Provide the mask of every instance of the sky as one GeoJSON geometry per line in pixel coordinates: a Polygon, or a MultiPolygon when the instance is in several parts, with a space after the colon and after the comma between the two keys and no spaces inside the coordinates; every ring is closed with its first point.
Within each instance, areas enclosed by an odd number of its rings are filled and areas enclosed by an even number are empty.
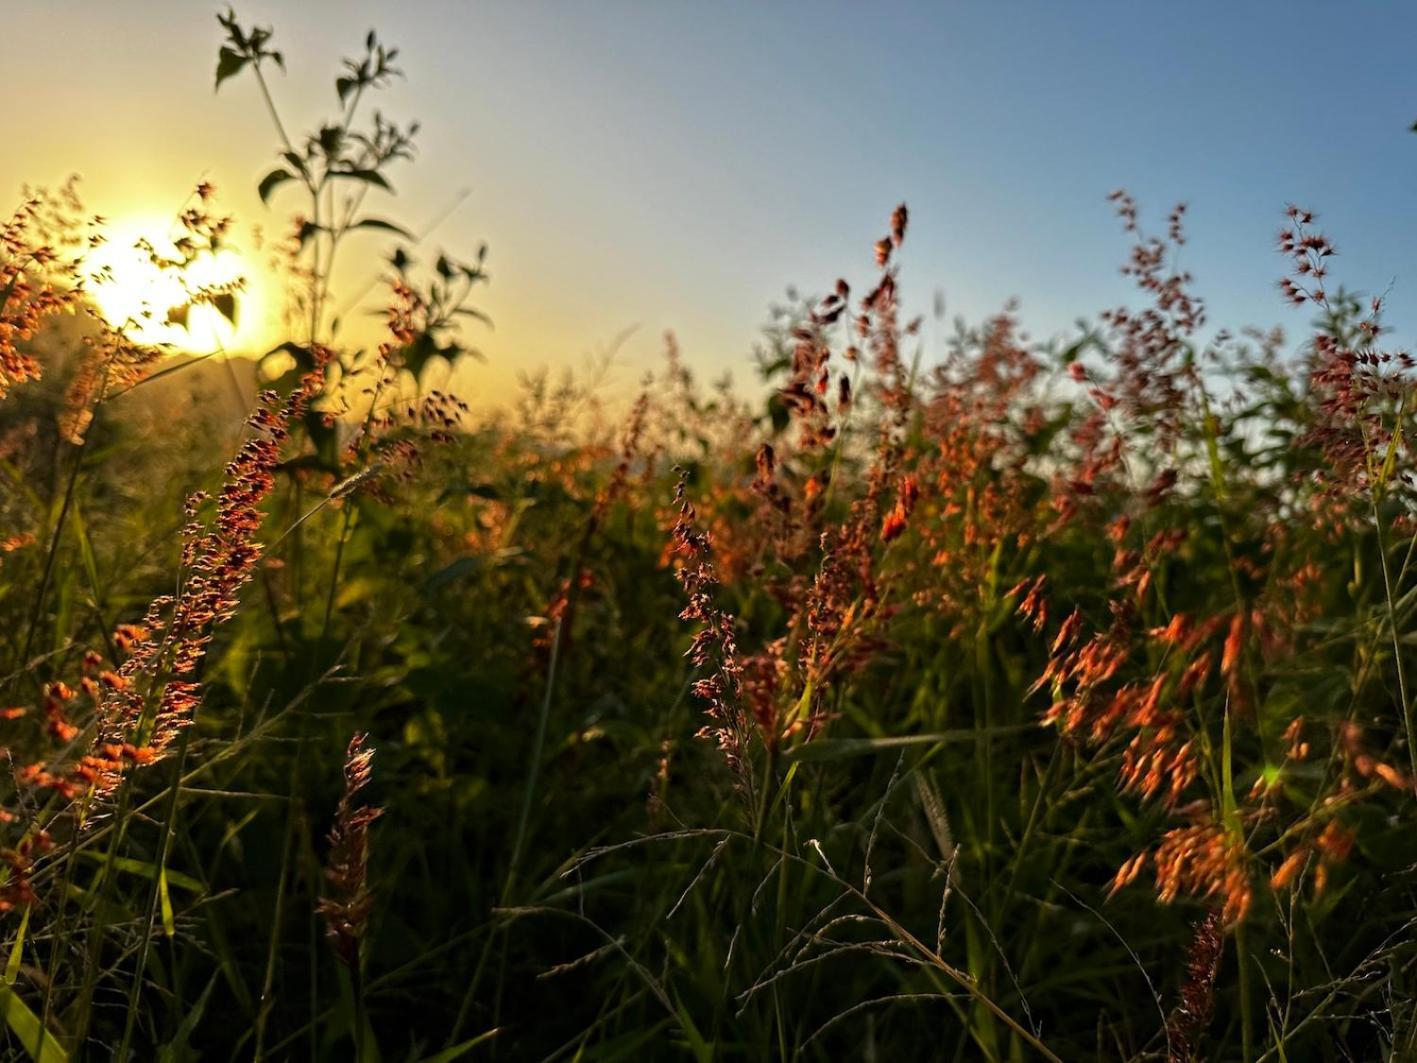
{"type": "MultiPolygon", "coordinates": [[[[924,310],[939,290],[949,312],[977,321],[1017,296],[1029,333],[1044,339],[1129,297],[1118,268],[1128,247],[1105,196],[1125,186],[1159,232],[1172,203],[1189,203],[1186,260],[1215,325],[1304,326],[1275,289],[1285,265],[1273,246],[1288,201],[1313,209],[1340,252],[1332,277],[1362,292],[1388,291],[1389,321],[1403,344],[1417,327],[1417,134],[1416,8],[1409,4],[1046,2],[913,3],[487,2],[254,2],[237,7],[244,22],[272,26],[290,72],[272,85],[287,125],[307,129],[336,113],[332,83],[341,55],[356,54],[369,27],[398,48],[406,77],[379,99],[391,118],[422,120],[419,158],[394,175],[397,195],[378,210],[417,231],[456,204],[425,244],[470,256],[485,240],[492,280],[478,302],[495,327],[468,331],[487,361],[457,374],[469,397],[497,401],[526,369],[577,367],[625,334],[609,385],[632,386],[659,358],[664,330],[673,329],[691,366],[751,381],[750,351],[769,308],[789,286],[824,293],[839,275],[868,284],[871,248],[896,202],[908,202],[913,221],[901,261],[904,298],[924,310]]],[[[10,87],[0,168],[0,194],[80,173],[90,207],[118,222],[168,215],[198,180],[210,180],[241,221],[279,229],[296,206],[292,195],[263,208],[253,188],[279,150],[253,81],[239,77],[213,92],[219,8],[191,0],[7,0],[0,61],[10,87]]]]}

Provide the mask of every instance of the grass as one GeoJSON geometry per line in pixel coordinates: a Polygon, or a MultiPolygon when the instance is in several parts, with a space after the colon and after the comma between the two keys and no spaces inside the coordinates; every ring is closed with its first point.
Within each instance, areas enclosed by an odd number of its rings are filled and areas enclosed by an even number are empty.
{"type": "MultiPolygon", "coordinates": [[[[217,84],[229,92],[251,75],[285,157],[261,194],[304,196],[289,250],[295,327],[258,402],[236,365],[175,358],[89,312],[80,281],[91,228],[72,189],[34,198],[5,227],[0,272],[1,659],[4,663],[4,1045],[13,1058],[310,1059],[1405,1059],[1415,1047],[1412,635],[1417,596],[1409,360],[1385,349],[1380,313],[1327,281],[1331,247],[1296,207],[1281,242],[1301,338],[1213,339],[1190,277],[1174,270],[1184,211],[1152,237],[1128,196],[1115,195],[1139,300],[1066,346],[1026,344],[1006,313],[930,348],[900,308],[898,256],[910,219],[897,209],[858,278],[775,312],[758,353],[761,393],[701,386],[669,338],[665,366],[632,404],[581,383],[531,379],[518,401],[486,416],[428,388],[428,361],[462,354],[486,256],[420,265],[418,239],[363,209],[410,156],[415,126],[365,125],[367,100],[395,75],[397,54],[371,35],[336,85],[339,119],[293,137],[265,75],[283,61],[269,34],[224,15],[217,84]],[[340,339],[328,277],[372,233],[401,243],[386,264],[387,340],[363,355],[340,339]],[[253,416],[224,421],[233,392],[253,416]]],[[[202,186],[174,223],[188,263],[228,238],[212,189],[202,186]]],[[[234,314],[239,284],[188,294],[234,314]]]]}

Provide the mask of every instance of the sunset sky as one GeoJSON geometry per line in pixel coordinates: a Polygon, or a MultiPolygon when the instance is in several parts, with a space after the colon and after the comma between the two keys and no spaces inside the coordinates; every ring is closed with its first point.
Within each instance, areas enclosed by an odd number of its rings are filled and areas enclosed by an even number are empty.
{"type": "MultiPolygon", "coordinates": [[[[913,210],[903,275],[906,297],[923,310],[939,288],[950,311],[976,320],[1017,295],[1032,333],[1047,337],[1126,295],[1116,268],[1127,247],[1104,197],[1115,186],[1130,188],[1158,228],[1174,200],[1191,203],[1189,264],[1218,324],[1300,324],[1274,289],[1283,265],[1272,244],[1288,199],[1317,210],[1340,251],[1335,277],[1365,292],[1391,288],[1389,319],[1404,342],[1417,322],[1417,209],[1412,192],[1417,161],[1417,69],[1410,58],[1417,14],[1404,4],[1349,6],[1332,22],[1333,5],[1204,3],[730,4],[734,17],[709,19],[695,3],[257,3],[239,6],[242,20],[272,26],[290,72],[274,85],[288,125],[304,129],[335,112],[332,81],[341,55],[356,53],[370,26],[397,47],[407,76],[379,101],[390,117],[422,119],[421,156],[395,176],[399,196],[379,210],[417,230],[469,193],[427,243],[470,255],[485,239],[493,280],[480,302],[497,327],[468,333],[490,360],[464,386],[503,395],[519,367],[575,365],[634,325],[617,379],[627,385],[657,360],[663,330],[673,328],[693,365],[750,379],[747,355],[768,307],[789,284],[822,291],[838,276],[868,277],[870,247],[898,200],[913,210]]],[[[197,180],[211,180],[240,219],[278,229],[295,206],[294,195],[262,208],[253,185],[274,162],[277,144],[252,82],[238,77],[213,94],[218,8],[189,0],[154,0],[141,8],[63,0],[9,0],[0,52],[9,87],[0,188],[13,201],[23,182],[52,184],[80,172],[89,206],[121,224],[169,216],[197,180]]]]}

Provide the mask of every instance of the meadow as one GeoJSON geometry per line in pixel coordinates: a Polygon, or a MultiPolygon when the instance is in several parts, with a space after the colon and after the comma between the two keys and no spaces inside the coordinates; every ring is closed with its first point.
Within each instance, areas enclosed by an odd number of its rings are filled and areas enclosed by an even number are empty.
{"type": "MultiPolygon", "coordinates": [[[[1200,290],[1176,263],[1186,238],[1184,206],[1156,218],[1116,191],[1118,255],[1136,293],[1064,344],[1025,340],[1012,310],[953,329],[906,316],[897,253],[911,235],[908,207],[882,203],[881,227],[770,314],[754,357],[755,388],[706,383],[667,335],[663,365],[637,394],[605,396],[592,380],[532,375],[516,399],[489,413],[432,385],[473,344],[496,250],[436,256],[364,200],[411,160],[418,131],[374,109],[400,60],[374,33],[337,76],[338,119],[302,134],[281,115],[266,80],[287,61],[276,36],[225,14],[218,25],[216,86],[270,112],[277,159],[260,196],[294,219],[284,239],[289,338],[260,361],[188,355],[142,340],[145,322],[100,314],[88,265],[104,236],[74,187],[31,194],[0,228],[0,746],[0,938],[5,1058],[213,1060],[1400,1060],[1416,1058],[1417,509],[1413,359],[1387,343],[1380,302],[1349,294],[1316,215],[1277,202],[1276,299],[1291,303],[1292,334],[1211,331],[1200,290]],[[385,247],[382,342],[361,349],[341,339],[335,264],[385,247]]],[[[175,253],[151,257],[186,286],[164,323],[237,317],[242,280],[192,281],[230,234],[219,190],[201,184],[173,220],[175,253]]]]}

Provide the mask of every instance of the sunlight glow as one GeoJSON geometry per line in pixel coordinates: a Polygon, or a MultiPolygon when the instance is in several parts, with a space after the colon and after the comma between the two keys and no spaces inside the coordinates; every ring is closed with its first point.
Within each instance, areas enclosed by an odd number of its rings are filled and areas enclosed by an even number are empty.
{"type": "Polygon", "coordinates": [[[199,354],[243,350],[252,346],[259,334],[265,293],[259,268],[233,248],[200,254],[189,266],[178,268],[161,266],[154,258],[170,260],[178,257],[170,235],[171,224],[158,219],[136,219],[113,224],[106,243],[89,257],[88,268],[90,294],[105,320],[137,341],[199,354]],[[243,286],[235,294],[233,322],[205,297],[239,280],[243,286]],[[152,251],[140,245],[145,241],[152,251]]]}

